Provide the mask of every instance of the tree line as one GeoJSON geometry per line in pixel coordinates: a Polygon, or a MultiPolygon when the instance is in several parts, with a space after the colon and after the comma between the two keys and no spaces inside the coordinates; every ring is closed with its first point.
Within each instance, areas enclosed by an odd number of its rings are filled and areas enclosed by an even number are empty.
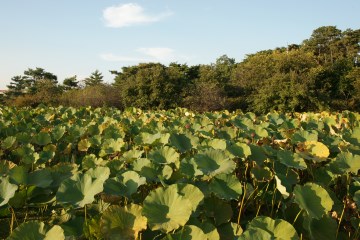
{"type": "Polygon", "coordinates": [[[19,106],[35,106],[39,104],[77,106],[112,106],[122,109],[128,107],[137,107],[145,109],[166,109],[178,107],[185,107],[198,111],[205,111],[225,109],[232,110],[238,109],[260,113],[265,113],[273,110],[290,112],[297,111],[347,110],[360,111],[360,29],[347,29],[343,31],[334,26],[323,26],[314,30],[311,36],[300,44],[293,44],[275,49],[260,51],[254,54],[247,55],[243,61],[238,62],[226,55],[220,56],[214,63],[189,66],[186,64],[172,63],[165,65],[158,63],[141,63],[134,66],[124,67],[119,71],[111,71],[115,81],[111,84],[104,84],[102,73],[96,70],[87,78],[81,81],[75,76],[66,79],[60,85],[56,76],[40,68],[26,70],[23,75],[14,76],[8,86],[8,92],[0,99],[4,104],[19,106]]]}

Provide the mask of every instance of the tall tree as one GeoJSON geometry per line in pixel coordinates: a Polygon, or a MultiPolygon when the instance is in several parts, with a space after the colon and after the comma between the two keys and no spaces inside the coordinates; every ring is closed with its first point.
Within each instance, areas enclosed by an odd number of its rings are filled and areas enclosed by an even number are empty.
{"type": "Polygon", "coordinates": [[[85,84],[85,86],[93,86],[98,85],[103,83],[103,77],[102,73],[97,70],[95,70],[89,77],[84,80],[85,84]]]}
{"type": "Polygon", "coordinates": [[[29,79],[30,85],[29,89],[29,93],[33,94],[37,93],[42,86],[43,85],[51,85],[56,86],[58,82],[57,81],[57,76],[52,73],[46,71],[42,68],[38,67],[34,69],[28,68],[29,69],[24,71],[24,75],[29,79]]]}
{"type": "Polygon", "coordinates": [[[28,77],[18,75],[20,76],[14,76],[11,80],[10,84],[8,86],[7,84],[8,92],[6,93],[6,97],[11,98],[17,97],[22,95],[26,93],[31,85],[31,83],[28,77]]]}
{"type": "Polygon", "coordinates": [[[65,90],[69,90],[78,88],[79,81],[77,81],[77,77],[75,74],[75,76],[64,79],[63,83],[64,87],[65,90]]]}

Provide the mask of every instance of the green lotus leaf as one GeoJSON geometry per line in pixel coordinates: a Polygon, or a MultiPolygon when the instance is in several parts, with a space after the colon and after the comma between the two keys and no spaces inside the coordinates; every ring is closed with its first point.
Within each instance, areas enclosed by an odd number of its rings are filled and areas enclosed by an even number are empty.
{"type": "Polygon", "coordinates": [[[178,186],[174,184],[166,188],[159,188],[151,192],[145,199],[143,203],[143,210],[142,214],[148,219],[148,223],[152,231],[153,230],[160,230],[167,233],[185,225],[189,218],[192,212],[192,205],[190,201],[186,198],[178,193],[178,186]]]}
{"type": "Polygon", "coordinates": [[[157,179],[158,175],[160,175],[161,174],[153,162],[146,158],[139,158],[133,162],[133,170],[137,172],[142,176],[146,177],[147,180],[153,180],[157,179]]]}
{"type": "Polygon", "coordinates": [[[344,139],[350,143],[357,146],[360,146],[360,127],[355,127],[357,128],[354,128],[351,134],[346,134],[344,135],[344,139]]]}
{"type": "Polygon", "coordinates": [[[202,229],[194,225],[186,225],[180,230],[171,235],[167,235],[163,240],[205,240],[209,239],[206,234],[202,231],[202,229]]]}
{"type": "Polygon", "coordinates": [[[260,182],[269,181],[273,179],[273,175],[271,169],[267,167],[263,167],[256,165],[251,169],[251,175],[255,180],[260,182]]]}
{"type": "Polygon", "coordinates": [[[185,134],[180,134],[174,133],[170,135],[169,141],[171,145],[178,149],[180,153],[183,153],[193,148],[193,146],[191,142],[191,139],[186,136],[185,134]]]}
{"type": "Polygon", "coordinates": [[[216,197],[211,197],[209,198],[205,198],[204,200],[203,207],[205,211],[206,216],[213,219],[216,227],[217,226],[218,226],[224,223],[225,223],[229,222],[232,217],[233,213],[232,209],[229,203],[226,202],[216,197]]]}
{"type": "Polygon", "coordinates": [[[334,203],[327,191],[319,185],[312,183],[306,183],[304,186],[296,185],[293,192],[295,196],[295,201],[299,206],[302,209],[306,211],[308,215],[312,218],[321,219],[323,215],[331,210],[334,203]]]}
{"type": "Polygon", "coordinates": [[[249,146],[251,150],[251,157],[250,155],[249,159],[253,160],[258,164],[256,165],[262,166],[264,162],[267,158],[267,157],[263,148],[260,146],[250,144],[249,146]]]}
{"type": "Polygon", "coordinates": [[[22,147],[16,149],[16,154],[20,156],[22,162],[26,164],[32,164],[36,163],[39,158],[39,154],[34,150],[34,146],[30,144],[28,144],[21,146],[22,147]]]}
{"type": "Polygon", "coordinates": [[[17,227],[7,239],[10,240],[41,240],[39,239],[48,240],[64,240],[65,238],[63,229],[60,226],[56,225],[47,231],[44,223],[43,222],[35,221],[31,221],[23,223],[18,227],[17,227]]]}
{"type": "Polygon", "coordinates": [[[206,236],[205,240],[206,239],[213,240],[220,240],[220,236],[218,231],[216,227],[214,225],[207,221],[197,224],[194,224],[202,230],[206,236]]]}
{"type": "Polygon", "coordinates": [[[69,178],[74,175],[77,171],[78,167],[76,164],[64,163],[59,163],[59,164],[52,166],[50,169],[53,181],[51,185],[53,187],[58,187],[65,179],[69,178]]]}
{"type": "Polygon", "coordinates": [[[10,136],[6,138],[2,141],[1,146],[1,148],[4,150],[8,149],[12,147],[16,141],[16,137],[12,136],[10,136]]]}
{"type": "Polygon", "coordinates": [[[64,126],[58,126],[60,125],[57,126],[53,129],[51,133],[52,133],[52,136],[55,141],[56,141],[60,140],[65,133],[66,131],[66,127],[64,126]]]}
{"type": "Polygon", "coordinates": [[[241,226],[236,223],[232,222],[228,222],[228,223],[223,224],[217,228],[217,230],[220,236],[220,239],[225,240],[233,240],[235,239],[243,233],[243,228],[242,230],[241,226]]]}
{"type": "MultiPolygon", "coordinates": [[[[260,228],[252,228],[247,230],[237,239],[240,240],[270,240],[275,239],[272,235],[272,234],[267,231],[260,228]]],[[[286,240],[284,239],[278,239],[281,240],[286,240]]]]}
{"type": "Polygon", "coordinates": [[[50,134],[46,132],[41,132],[36,135],[35,134],[33,141],[34,139],[34,143],[35,143],[42,146],[46,145],[51,143],[52,141],[50,134]]]}
{"type": "Polygon", "coordinates": [[[189,158],[191,159],[183,159],[180,164],[180,170],[182,174],[190,178],[193,178],[197,176],[201,176],[203,174],[202,171],[199,170],[194,158],[189,158]]]}
{"type": "Polygon", "coordinates": [[[162,169],[162,175],[159,177],[161,178],[163,177],[164,179],[169,180],[174,172],[172,168],[173,167],[168,166],[170,165],[165,165],[162,169]]]}
{"type": "Polygon", "coordinates": [[[319,219],[309,218],[304,223],[309,233],[311,239],[319,239],[336,240],[337,230],[338,225],[337,222],[328,215],[323,215],[323,217],[319,219]]]}
{"type": "Polygon", "coordinates": [[[9,182],[9,177],[0,177],[0,207],[8,203],[10,199],[14,196],[16,191],[18,188],[18,186],[9,182]]]}
{"type": "Polygon", "coordinates": [[[192,206],[192,211],[195,211],[200,203],[203,202],[204,198],[204,195],[201,190],[197,187],[191,184],[179,183],[177,184],[176,184],[178,189],[178,193],[182,196],[189,200],[192,206]]]}
{"type": "Polygon", "coordinates": [[[99,154],[100,157],[103,157],[107,155],[113,154],[116,152],[120,152],[122,147],[125,145],[125,142],[120,138],[116,139],[106,139],[103,143],[101,147],[101,150],[99,154]]]}
{"type": "Polygon", "coordinates": [[[229,146],[227,149],[231,154],[237,157],[242,158],[246,158],[251,155],[251,150],[249,146],[247,144],[243,143],[236,143],[236,144],[229,146]]]}
{"type": "Polygon", "coordinates": [[[39,169],[41,170],[36,170],[33,172],[29,173],[27,183],[31,185],[34,185],[41,188],[46,188],[50,186],[53,181],[51,174],[51,171],[48,169],[39,169]]]}
{"type": "Polygon", "coordinates": [[[90,155],[85,155],[83,159],[82,160],[82,169],[87,169],[96,168],[98,166],[106,164],[102,158],[97,158],[95,154],[88,154],[90,155]]]}
{"type": "Polygon", "coordinates": [[[311,131],[301,130],[299,131],[294,133],[291,138],[292,143],[296,144],[300,142],[313,141],[318,141],[318,135],[316,131],[311,131]]]}
{"type": "Polygon", "coordinates": [[[179,161],[180,156],[178,152],[173,148],[168,146],[164,146],[157,149],[150,152],[149,151],[148,159],[149,159],[155,163],[160,164],[166,164],[175,163],[179,161]]]}
{"type": "Polygon", "coordinates": [[[147,218],[141,215],[142,210],[141,206],[134,204],[130,204],[132,205],[124,207],[116,206],[111,206],[104,211],[101,217],[100,224],[101,232],[106,239],[129,240],[134,239],[138,239],[138,233],[143,230],[147,228],[147,218]]]}
{"type": "Polygon", "coordinates": [[[122,155],[122,159],[123,159],[127,162],[131,162],[137,159],[141,158],[142,155],[144,152],[145,151],[134,149],[127,151],[122,155]]]}
{"type": "Polygon", "coordinates": [[[151,145],[155,143],[156,141],[160,139],[161,135],[162,134],[158,133],[153,134],[145,132],[142,132],[134,138],[134,142],[138,145],[151,145]]]}
{"type": "Polygon", "coordinates": [[[103,185],[105,181],[109,176],[110,172],[109,168],[105,167],[97,167],[95,171],[89,172],[91,169],[84,174],[78,173],[67,179],[63,181],[59,187],[56,197],[57,201],[62,204],[71,204],[77,207],[82,207],[86,204],[93,203],[95,195],[103,191],[103,185]]]}
{"type": "Polygon", "coordinates": [[[250,133],[255,133],[257,137],[264,138],[268,137],[268,133],[266,129],[259,125],[257,125],[253,127],[250,131],[250,133]]]}
{"type": "Polygon", "coordinates": [[[283,164],[288,167],[292,167],[293,168],[302,170],[307,168],[307,166],[303,158],[301,158],[299,154],[295,153],[295,155],[293,152],[286,150],[282,150],[284,151],[278,151],[277,155],[277,159],[283,164]]]}
{"type": "Polygon", "coordinates": [[[307,159],[313,160],[315,162],[320,162],[327,161],[327,159],[330,154],[330,152],[327,146],[320,142],[314,141],[306,141],[304,144],[304,152],[299,152],[299,154],[303,157],[307,159]]]}
{"type": "Polygon", "coordinates": [[[78,150],[82,152],[86,152],[91,146],[91,142],[87,139],[83,139],[79,141],[78,144],[78,150]]]}
{"type": "Polygon", "coordinates": [[[263,216],[258,216],[253,219],[248,225],[246,231],[241,235],[239,239],[243,240],[252,239],[257,239],[261,240],[270,239],[282,239],[295,240],[299,239],[299,238],[295,229],[290,223],[284,220],[280,219],[273,219],[269,217],[263,216]]]}
{"type": "Polygon", "coordinates": [[[18,185],[23,184],[21,185],[26,185],[28,182],[28,171],[26,167],[24,166],[16,166],[10,170],[9,173],[10,178],[11,182],[12,182],[18,185]]]}
{"type": "Polygon", "coordinates": [[[352,153],[346,152],[342,152],[337,155],[335,161],[331,162],[330,167],[333,173],[342,174],[346,173],[350,173],[357,174],[360,169],[360,155],[353,155],[352,153]]]}
{"type": "Polygon", "coordinates": [[[194,160],[197,165],[198,169],[203,172],[203,174],[210,176],[208,177],[213,177],[219,174],[224,173],[232,173],[234,170],[236,166],[235,162],[230,159],[225,155],[223,151],[219,150],[211,149],[207,149],[203,151],[198,153],[199,154],[194,155],[194,160]]]}
{"type": "Polygon", "coordinates": [[[146,184],[146,179],[145,177],[141,177],[137,172],[133,171],[127,171],[117,176],[117,177],[106,180],[105,184],[104,185],[104,192],[108,194],[120,196],[125,196],[128,198],[130,198],[132,194],[136,193],[139,186],[146,184]]]}
{"type": "Polygon", "coordinates": [[[211,191],[217,196],[220,198],[227,200],[238,199],[239,197],[242,193],[242,186],[240,182],[236,176],[231,174],[219,174],[213,178],[209,186],[211,191]]]}
{"type": "Polygon", "coordinates": [[[227,145],[225,140],[224,139],[220,139],[212,138],[214,139],[210,139],[207,143],[207,145],[213,148],[214,149],[221,150],[225,150],[227,145]]]}

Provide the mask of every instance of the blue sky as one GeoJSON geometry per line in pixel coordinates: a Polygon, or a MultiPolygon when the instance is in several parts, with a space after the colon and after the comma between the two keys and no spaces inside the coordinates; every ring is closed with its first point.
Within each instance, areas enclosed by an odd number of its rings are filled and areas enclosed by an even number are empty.
{"type": "Polygon", "coordinates": [[[313,30],[321,26],[335,25],[342,30],[349,28],[356,29],[360,28],[359,14],[360,0],[304,0],[300,1],[288,0],[255,0],[251,1],[239,0],[144,0],[140,1],[88,0],[0,0],[0,89],[4,89],[14,75],[20,75],[28,68],[40,67],[57,75],[60,82],[65,78],[77,75],[79,80],[88,76],[96,69],[102,72],[107,82],[112,82],[113,77],[108,70],[120,70],[124,66],[134,65],[140,62],[159,62],[166,64],[173,62],[186,63],[190,65],[211,63],[224,53],[240,62],[248,54],[262,50],[285,46],[292,43],[299,43],[310,36],[313,30]]]}

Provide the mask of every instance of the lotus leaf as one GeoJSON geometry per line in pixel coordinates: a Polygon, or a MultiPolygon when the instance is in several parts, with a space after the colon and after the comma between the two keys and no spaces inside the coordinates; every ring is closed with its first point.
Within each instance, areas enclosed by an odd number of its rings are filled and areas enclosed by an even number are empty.
{"type": "Polygon", "coordinates": [[[232,173],[236,167],[235,162],[230,159],[225,155],[223,151],[219,150],[211,149],[207,149],[199,153],[194,156],[194,160],[197,165],[198,169],[203,172],[203,174],[210,176],[208,177],[213,177],[217,175],[217,174],[226,173],[232,173]]]}
{"type": "Polygon", "coordinates": [[[202,203],[204,199],[204,195],[201,190],[197,187],[191,184],[179,183],[177,184],[176,184],[178,189],[178,193],[187,199],[191,201],[190,202],[192,206],[192,211],[195,211],[200,203],[202,203]]]}
{"type": "Polygon", "coordinates": [[[146,179],[145,177],[141,177],[137,172],[133,171],[127,171],[114,178],[108,179],[105,183],[104,188],[104,192],[108,194],[120,196],[125,196],[128,198],[137,191],[138,187],[146,183],[146,179]]]}
{"type": "Polygon", "coordinates": [[[236,144],[229,146],[227,149],[231,154],[237,157],[242,158],[246,158],[251,155],[251,150],[249,146],[247,144],[243,143],[236,143],[236,144]]]}
{"type": "Polygon", "coordinates": [[[97,171],[89,172],[91,168],[86,174],[78,173],[67,179],[63,181],[59,187],[58,191],[56,195],[57,201],[62,204],[71,204],[77,207],[83,207],[87,204],[94,202],[94,196],[102,191],[103,191],[103,185],[105,181],[109,176],[110,172],[109,168],[105,167],[96,167],[97,171]]]}
{"type": "Polygon", "coordinates": [[[79,141],[78,146],[78,150],[82,152],[86,152],[91,146],[91,142],[87,139],[83,139],[79,141]]]}
{"type": "Polygon", "coordinates": [[[360,169],[360,155],[354,155],[351,153],[347,152],[343,152],[338,154],[335,160],[336,161],[331,162],[330,167],[333,173],[343,174],[346,173],[350,173],[357,174],[360,169]]]}
{"type": "Polygon", "coordinates": [[[16,137],[12,136],[10,136],[6,138],[2,141],[1,146],[1,148],[5,150],[11,148],[14,144],[16,141],[16,137]]]}
{"type": "Polygon", "coordinates": [[[48,240],[64,240],[65,238],[63,229],[60,226],[56,225],[47,231],[44,223],[43,222],[35,221],[31,221],[23,223],[18,227],[16,228],[8,238],[8,240],[41,240],[39,239],[48,240]]]}
{"type": "Polygon", "coordinates": [[[253,219],[248,225],[246,231],[240,236],[239,240],[256,239],[263,240],[270,239],[295,240],[299,239],[299,238],[295,229],[290,223],[284,220],[280,219],[273,219],[269,217],[263,216],[258,216],[253,219]]]}
{"type": "Polygon", "coordinates": [[[14,196],[16,191],[18,188],[18,186],[9,182],[9,177],[0,177],[0,207],[8,203],[10,199],[14,196]]]}
{"type": "Polygon", "coordinates": [[[288,167],[292,167],[293,168],[302,170],[307,168],[307,166],[303,158],[301,158],[299,154],[295,153],[295,154],[290,151],[284,150],[282,151],[278,151],[277,155],[277,159],[283,164],[288,167]]]}
{"type": "Polygon", "coordinates": [[[163,240],[210,240],[206,234],[202,231],[202,229],[194,225],[186,225],[180,230],[171,235],[167,235],[163,240]]]}
{"type": "Polygon", "coordinates": [[[334,203],[327,191],[319,185],[312,183],[306,183],[304,186],[296,185],[293,192],[295,196],[295,201],[299,206],[302,209],[306,211],[308,215],[312,218],[321,219],[323,215],[331,210],[334,203]]]}
{"type": "Polygon", "coordinates": [[[46,145],[51,143],[52,141],[50,134],[46,132],[41,132],[37,134],[34,138],[34,143],[35,143],[42,146],[46,145]]]}
{"type": "Polygon", "coordinates": [[[235,175],[229,174],[219,174],[213,178],[209,186],[211,191],[220,198],[227,200],[238,199],[239,197],[242,193],[242,186],[239,180],[235,175]]]}
{"type": "Polygon", "coordinates": [[[157,149],[150,152],[149,151],[148,159],[155,163],[160,164],[166,164],[175,163],[179,161],[179,155],[174,148],[168,146],[164,146],[157,149]]]}
{"type": "Polygon", "coordinates": [[[153,230],[160,230],[167,233],[185,225],[189,218],[191,214],[193,206],[190,200],[178,193],[178,186],[175,184],[165,188],[159,188],[151,192],[145,199],[143,203],[143,210],[142,214],[148,219],[148,223],[152,231],[153,230]]]}
{"type": "Polygon", "coordinates": [[[204,201],[203,207],[205,211],[206,216],[213,219],[216,227],[217,226],[218,226],[224,223],[225,223],[229,222],[232,217],[233,213],[231,206],[226,202],[216,197],[212,197],[208,198],[205,198],[204,201]]]}
{"type": "Polygon", "coordinates": [[[315,240],[319,239],[336,240],[337,230],[338,225],[337,222],[328,215],[323,215],[323,217],[319,219],[311,218],[307,218],[304,222],[304,224],[309,232],[310,238],[315,240]]]}
{"type": "Polygon", "coordinates": [[[137,239],[139,232],[147,228],[147,218],[141,215],[142,210],[141,206],[134,204],[130,204],[132,205],[124,207],[116,206],[111,206],[102,214],[100,222],[101,232],[106,239],[127,240],[137,239]]]}
{"type": "Polygon", "coordinates": [[[184,153],[194,147],[193,146],[191,142],[190,138],[189,138],[184,134],[180,134],[174,133],[170,135],[169,141],[171,145],[178,149],[180,153],[184,153]]]}

